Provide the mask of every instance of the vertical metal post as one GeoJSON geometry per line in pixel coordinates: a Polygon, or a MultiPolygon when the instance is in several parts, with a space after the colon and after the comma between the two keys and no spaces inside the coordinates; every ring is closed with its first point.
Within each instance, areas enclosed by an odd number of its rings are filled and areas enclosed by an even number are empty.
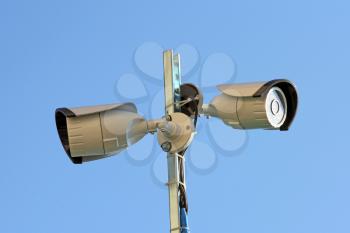
{"type": "MultiPolygon", "coordinates": [[[[180,110],[175,104],[176,102],[180,100],[180,89],[181,81],[179,64],[180,60],[178,55],[173,56],[173,50],[168,50],[163,53],[164,73],[164,84],[165,106],[165,114],[167,115],[180,110]]],[[[181,233],[181,222],[180,218],[179,197],[179,161],[177,153],[167,153],[168,177],[169,203],[170,225],[170,233],[181,233]]]]}

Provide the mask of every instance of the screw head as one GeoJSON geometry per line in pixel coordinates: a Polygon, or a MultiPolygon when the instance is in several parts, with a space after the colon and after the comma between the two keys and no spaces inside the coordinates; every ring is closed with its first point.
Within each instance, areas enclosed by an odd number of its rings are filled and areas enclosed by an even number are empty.
{"type": "Polygon", "coordinates": [[[170,142],[165,142],[161,144],[161,147],[164,152],[169,152],[171,150],[172,146],[170,142]]]}
{"type": "Polygon", "coordinates": [[[166,118],[167,121],[171,121],[172,119],[171,115],[167,115],[166,118]]]}

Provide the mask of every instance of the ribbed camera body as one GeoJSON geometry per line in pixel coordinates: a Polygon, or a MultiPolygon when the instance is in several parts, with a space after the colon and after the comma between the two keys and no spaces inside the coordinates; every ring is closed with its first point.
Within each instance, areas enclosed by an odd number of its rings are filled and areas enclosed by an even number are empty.
{"type": "Polygon", "coordinates": [[[213,98],[213,100],[207,105],[203,105],[203,112],[204,114],[222,119],[225,124],[237,129],[256,129],[260,128],[267,129],[273,129],[288,130],[288,129],[294,118],[297,108],[298,97],[295,86],[287,80],[275,80],[267,82],[248,83],[242,84],[229,84],[219,85],[218,88],[220,90],[221,94],[213,98]]]}
{"type": "Polygon", "coordinates": [[[130,103],[124,104],[116,104],[95,106],[91,107],[69,108],[58,108],[55,115],[57,128],[61,141],[66,152],[74,163],[80,163],[88,161],[100,159],[120,152],[128,146],[127,133],[129,123],[138,119],[144,119],[138,115],[135,105],[130,103]]]}

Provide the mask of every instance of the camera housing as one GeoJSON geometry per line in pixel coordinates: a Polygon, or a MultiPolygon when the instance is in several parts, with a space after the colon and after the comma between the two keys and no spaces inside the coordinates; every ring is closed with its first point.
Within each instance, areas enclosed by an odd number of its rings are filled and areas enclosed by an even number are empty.
{"type": "Polygon", "coordinates": [[[73,163],[78,164],[85,162],[104,158],[114,154],[117,154],[128,146],[128,141],[136,142],[142,138],[138,136],[137,138],[128,140],[127,133],[129,123],[143,118],[137,114],[137,110],[134,104],[130,103],[125,103],[121,104],[115,104],[86,107],[72,108],[60,108],[56,109],[55,116],[56,124],[59,136],[65,151],[73,163]]]}
{"type": "Polygon", "coordinates": [[[221,118],[225,124],[237,129],[256,129],[260,128],[267,129],[278,129],[282,131],[288,130],[296,114],[298,102],[298,96],[296,88],[294,84],[288,80],[284,79],[277,79],[266,82],[260,82],[237,84],[227,84],[219,85],[218,88],[220,90],[221,94],[213,98],[213,99],[208,105],[203,105],[202,112],[205,115],[221,118]]]}

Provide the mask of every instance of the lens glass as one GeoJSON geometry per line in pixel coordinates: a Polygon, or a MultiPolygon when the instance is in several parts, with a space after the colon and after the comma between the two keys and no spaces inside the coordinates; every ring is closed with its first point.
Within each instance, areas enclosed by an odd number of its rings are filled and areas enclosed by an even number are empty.
{"type": "Polygon", "coordinates": [[[287,112],[287,105],[286,98],[283,92],[280,88],[276,87],[272,87],[269,91],[266,97],[265,107],[268,120],[271,125],[276,128],[280,127],[284,122],[286,118],[287,112]]]}

